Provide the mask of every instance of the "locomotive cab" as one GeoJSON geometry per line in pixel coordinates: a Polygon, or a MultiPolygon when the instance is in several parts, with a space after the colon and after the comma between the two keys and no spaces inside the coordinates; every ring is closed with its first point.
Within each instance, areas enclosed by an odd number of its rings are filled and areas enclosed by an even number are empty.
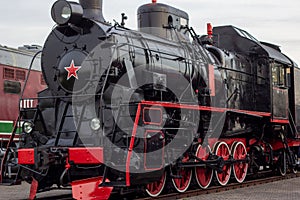
{"type": "MultiPolygon", "coordinates": [[[[293,62],[293,66],[290,70],[288,74],[288,84],[290,88],[289,91],[289,97],[290,101],[289,108],[290,108],[289,117],[293,117],[291,118],[295,120],[293,121],[292,122],[292,127],[291,129],[292,137],[300,139],[300,100],[299,102],[300,96],[300,70],[298,66],[295,62],[293,62]]],[[[300,147],[299,149],[298,158],[300,158],[300,147]]]]}
{"type": "Polygon", "coordinates": [[[283,54],[281,52],[278,46],[271,44],[260,42],[250,34],[243,30],[233,26],[221,26],[213,28],[217,39],[216,46],[221,49],[224,49],[230,52],[239,52],[235,58],[227,59],[228,60],[224,70],[232,73],[228,73],[227,80],[230,88],[238,88],[241,103],[240,108],[250,110],[257,110],[272,113],[273,120],[285,120],[288,124],[288,84],[288,80],[290,69],[293,65],[289,58],[283,54]],[[254,87],[247,87],[245,82],[254,83],[254,87]],[[255,99],[255,102],[254,102],[250,99],[255,99]]]}

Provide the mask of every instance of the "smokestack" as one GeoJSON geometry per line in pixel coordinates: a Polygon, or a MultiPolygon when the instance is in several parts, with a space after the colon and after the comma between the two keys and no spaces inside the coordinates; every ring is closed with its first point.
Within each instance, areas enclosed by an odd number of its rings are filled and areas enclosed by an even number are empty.
{"type": "Polygon", "coordinates": [[[92,19],[101,22],[105,22],[103,15],[102,9],[103,7],[103,0],[79,0],[79,2],[82,6],[84,10],[83,16],[89,19],[92,19]]]}

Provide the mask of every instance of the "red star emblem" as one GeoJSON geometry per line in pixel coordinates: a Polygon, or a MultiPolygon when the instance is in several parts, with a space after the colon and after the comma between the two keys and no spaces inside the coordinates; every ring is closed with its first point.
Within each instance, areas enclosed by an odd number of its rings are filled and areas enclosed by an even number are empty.
{"type": "Polygon", "coordinates": [[[78,70],[82,67],[80,66],[75,66],[74,61],[75,60],[72,60],[71,65],[69,67],[65,67],[65,69],[68,73],[67,80],[69,80],[72,76],[77,79],[78,79],[77,71],[78,73],[78,70]]]}

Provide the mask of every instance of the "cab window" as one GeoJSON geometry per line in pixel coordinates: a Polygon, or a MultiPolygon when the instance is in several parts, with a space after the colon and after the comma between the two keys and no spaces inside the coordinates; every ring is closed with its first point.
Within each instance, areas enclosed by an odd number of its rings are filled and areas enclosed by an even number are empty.
{"type": "Polygon", "coordinates": [[[283,87],[287,86],[286,75],[286,67],[284,65],[277,63],[275,63],[272,67],[272,81],[274,86],[279,86],[283,87]]]}

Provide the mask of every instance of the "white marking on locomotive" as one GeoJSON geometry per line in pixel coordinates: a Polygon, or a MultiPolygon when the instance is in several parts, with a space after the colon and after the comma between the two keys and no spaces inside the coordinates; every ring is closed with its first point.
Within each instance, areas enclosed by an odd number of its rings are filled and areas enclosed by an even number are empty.
{"type": "Polygon", "coordinates": [[[21,100],[20,103],[20,108],[26,108],[24,109],[29,108],[33,108],[34,106],[34,100],[32,99],[23,99],[25,100],[21,100]]]}

